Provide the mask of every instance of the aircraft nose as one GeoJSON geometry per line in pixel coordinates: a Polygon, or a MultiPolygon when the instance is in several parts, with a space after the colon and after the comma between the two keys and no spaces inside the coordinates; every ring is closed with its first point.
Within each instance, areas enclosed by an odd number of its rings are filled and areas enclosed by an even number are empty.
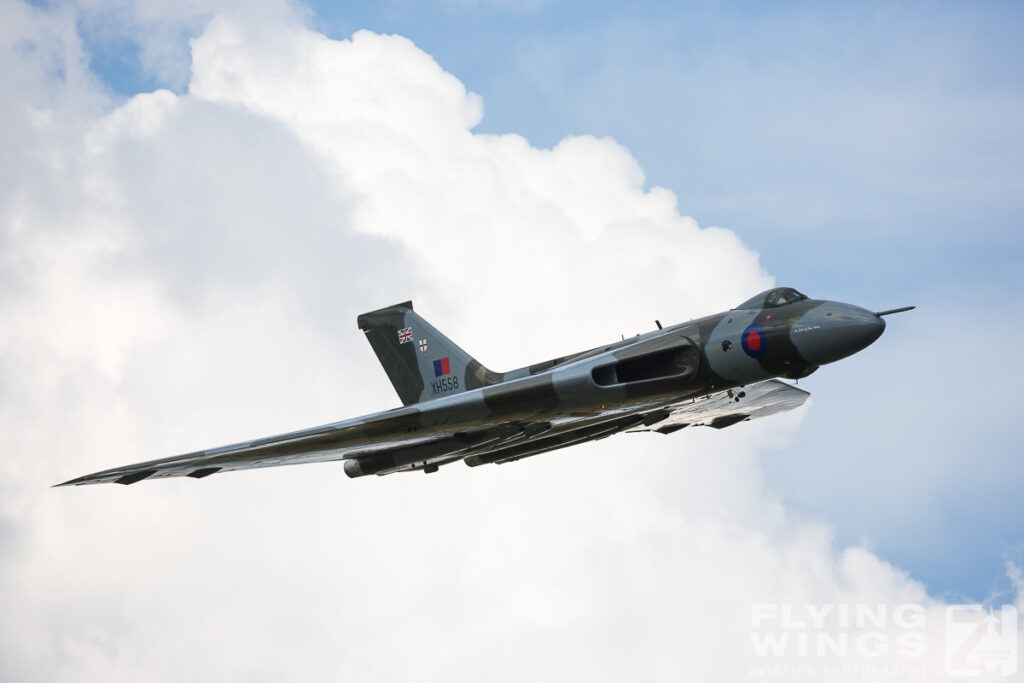
{"type": "Polygon", "coordinates": [[[791,329],[791,337],[799,353],[811,365],[821,365],[833,362],[853,354],[867,347],[880,337],[886,326],[883,318],[868,310],[847,304],[827,302],[794,323],[791,329]]]}

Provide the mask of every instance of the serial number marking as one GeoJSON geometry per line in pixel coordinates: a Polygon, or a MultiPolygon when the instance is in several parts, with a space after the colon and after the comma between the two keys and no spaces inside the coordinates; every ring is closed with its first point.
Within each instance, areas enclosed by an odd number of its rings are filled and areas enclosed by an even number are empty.
{"type": "Polygon", "coordinates": [[[447,376],[431,382],[432,395],[434,396],[456,390],[459,388],[458,376],[447,376]]]}
{"type": "Polygon", "coordinates": [[[820,329],[820,325],[812,325],[806,327],[798,328],[794,328],[793,331],[794,334],[800,333],[813,330],[820,329]]]}

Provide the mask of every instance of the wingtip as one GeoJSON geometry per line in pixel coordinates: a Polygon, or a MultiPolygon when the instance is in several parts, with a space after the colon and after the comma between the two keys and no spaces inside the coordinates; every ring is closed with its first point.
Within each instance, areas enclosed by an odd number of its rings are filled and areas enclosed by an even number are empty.
{"type": "Polygon", "coordinates": [[[81,476],[61,483],[52,485],[51,488],[71,487],[75,487],[83,485],[93,484],[102,482],[102,480],[97,480],[94,474],[81,476]]]}

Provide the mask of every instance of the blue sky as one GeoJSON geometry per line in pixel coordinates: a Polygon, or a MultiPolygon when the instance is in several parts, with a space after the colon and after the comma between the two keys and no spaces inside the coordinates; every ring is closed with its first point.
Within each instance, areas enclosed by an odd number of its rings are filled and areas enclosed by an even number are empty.
{"type": "MultiPolygon", "coordinates": [[[[1024,121],[1024,7],[1013,3],[710,4],[578,2],[482,3],[478,2],[311,3],[311,25],[335,39],[360,28],[407,36],[484,99],[485,113],[477,132],[519,133],[538,146],[551,146],[568,134],[609,135],[633,151],[650,183],[674,190],[682,213],[732,230],[760,254],[766,271],[811,295],[883,308],[915,303],[922,308],[892,321],[883,341],[847,365],[828,368],[805,382],[818,398],[793,448],[764,457],[769,489],[835,524],[838,544],[867,542],[879,555],[911,573],[938,594],[983,599],[1008,588],[1002,563],[1024,555],[1024,468],[1019,459],[1015,350],[1023,299],[1024,121]]],[[[117,94],[129,95],[162,87],[183,90],[181,74],[155,73],[144,61],[131,35],[112,32],[104,14],[93,12],[79,22],[94,69],[117,94]]],[[[204,24],[199,17],[192,28],[173,28],[180,45],[204,24]]]]}
{"type": "MultiPolygon", "coordinates": [[[[689,5],[677,3],[536,2],[518,10],[513,3],[407,2],[310,4],[313,25],[333,38],[346,37],[360,28],[409,37],[484,99],[486,111],[478,132],[519,132],[536,145],[551,146],[567,134],[610,135],[633,151],[652,183],[677,191],[682,209],[702,222],[734,228],[762,254],[770,271],[840,289],[853,282],[862,294],[861,264],[870,257],[911,295],[934,269],[981,262],[988,277],[1012,278],[1023,252],[1017,229],[1024,203],[1012,195],[1021,185],[1022,138],[1015,129],[1022,57],[1016,41],[1024,27],[1024,12],[1011,3],[966,7],[953,3],[918,3],[896,7],[883,3],[823,7],[818,3],[689,5]],[[845,259],[808,259],[795,243],[811,234],[845,259]],[[884,240],[885,252],[859,238],[866,233],[884,240]]],[[[111,32],[103,14],[81,24],[96,69],[115,90],[128,94],[160,87],[182,88],[146,70],[130,37],[111,32]]],[[[890,289],[881,285],[870,292],[884,297],[890,289]]]]}

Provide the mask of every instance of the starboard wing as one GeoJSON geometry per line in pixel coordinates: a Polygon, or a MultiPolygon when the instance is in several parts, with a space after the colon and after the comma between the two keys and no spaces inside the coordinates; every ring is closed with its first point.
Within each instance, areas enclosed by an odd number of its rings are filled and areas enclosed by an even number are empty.
{"type": "Polygon", "coordinates": [[[660,420],[631,428],[629,432],[653,431],[665,434],[677,431],[685,427],[702,425],[720,429],[742,422],[792,410],[804,404],[811,394],[785,382],[772,379],[743,388],[709,395],[666,407],[660,420]]]}

